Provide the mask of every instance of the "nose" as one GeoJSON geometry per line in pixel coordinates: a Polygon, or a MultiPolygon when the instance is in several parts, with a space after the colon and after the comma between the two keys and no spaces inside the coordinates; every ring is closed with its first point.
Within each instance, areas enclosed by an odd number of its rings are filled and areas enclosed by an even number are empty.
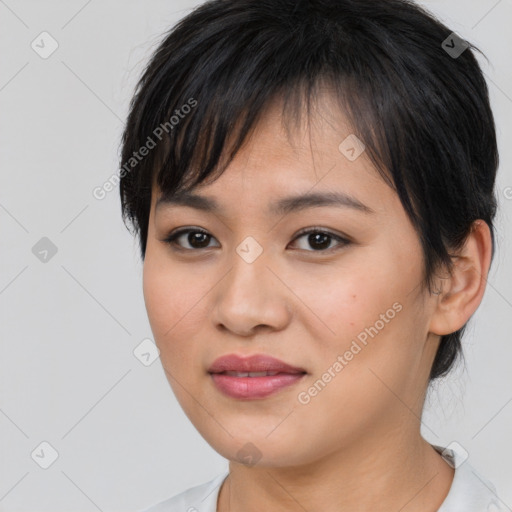
{"type": "Polygon", "coordinates": [[[213,297],[214,305],[212,311],[212,320],[216,327],[229,331],[239,336],[250,337],[260,330],[280,330],[285,328],[290,321],[293,309],[290,302],[293,296],[286,284],[286,279],[279,275],[285,273],[264,251],[256,259],[244,258],[244,253],[235,252],[230,261],[231,267],[216,289],[213,297]]]}

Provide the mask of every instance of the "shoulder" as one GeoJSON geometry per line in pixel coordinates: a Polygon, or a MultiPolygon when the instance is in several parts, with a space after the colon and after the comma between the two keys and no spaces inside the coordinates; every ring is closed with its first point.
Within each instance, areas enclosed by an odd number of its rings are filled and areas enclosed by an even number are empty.
{"type": "Polygon", "coordinates": [[[146,509],[142,512],[216,512],[217,499],[221,485],[229,473],[226,472],[207,482],[187,489],[179,494],[146,509]]]}
{"type": "Polygon", "coordinates": [[[439,512],[479,512],[483,511],[494,512],[499,512],[507,510],[504,505],[497,492],[495,485],[478,471],[466,460],[466,456],[459,452],[438,446],[434,446],[438,452],[442,454],[446,461],[455,468],[454,478],[449,492],[438,511],[439,512]]]}

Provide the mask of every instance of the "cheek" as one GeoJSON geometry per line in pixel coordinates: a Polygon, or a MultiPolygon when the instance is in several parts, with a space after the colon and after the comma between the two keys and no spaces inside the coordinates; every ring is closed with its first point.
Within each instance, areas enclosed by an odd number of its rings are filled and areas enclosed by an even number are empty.
{"type": "Polygon", "coordinates": [[[154,249],[149,244],[143,268],[143,293],[149,320],[156,336],[162,341],[164,337],[172,337],[176,329],[173,325],[178,325],[179,320],[184,317],[191,306],[187,305],[193,300],[192,296],[196,287],[189,274],[186,278],[178,265],[171,264],[162,252],[154,249]]]}
{"type": "Polygon", "coordinates": [[[304,272],[300,279],[295,279],[297,295],[302,298],[305,306],[309,311],[308,316],[314,314],[318,320],[317,324],[322,326],[323,334],[320,339],[342,340],[359,332],[378,321],[381,314],[385,314],[395,303],[403,298],[403,284],[399,276],[382,264],[382,260],[374,261],[367,258],[360,258],[352,265],[347,259],[342,266],[333,266],[323,270],[308,273],[304,272]]]}
{"type": "Polygon", "coordinates": [[[163,257],[153,254],[148,254],[145,259],[143,271],[143,294],[149,322],[165,368],[180,373],[186,368],[190,369],[198,365],[201,359],[198,355],[200,349],[197,331],[199,325],[204,325],[204,318],[206,314],[207,300],[202,300],[211,286],[206,281],[183,271],[179,265],[172,265],[163,257]]]}
{"type": "Polygon", "coordinates": [[[307,298],[308,316],[313,319],[310,324],[318,358],[314,373],[323,374],[336,360],[339,355],[344,356],[345,364],[343,371],[347,379],[361,379],[361,368],[365,373],[364,378],[370,380],[365,384],[370,385],[375,378],[367,369],[374,367],[391,379],[405,377],[410,367],[415,365],[420,341],[413,329],[420,313],[414,302],[415,293],[411,293],[421,276],[421,264],[412,264],[411,258],[416,262],[414,251],[409,251],[409,256],[389,246],[378,250],[374,247],[365,251],[357,251],[357,258],[346,258],[342,267],[331,267],[322,271],[326,275],[315,273],[296,281],[302,288],[296,295],[307,298]],[[314,311],[314,316],[308,311],[314,311]],[[404,264],[408,259],[409,265],[404,264]]]}
{"type": "Polygon", "coordinates": [[[145,304],[149,320],[154,334],[156,338],[161,339],[166,330],[172,325],[172,304],[174,301],[174,297],[170,292],[170,276],[166,275],[158,266],[154,258],[147,254],[144,262],[143,273],[143,292],[145,304]]]}
{"type": "Polygon", "coordinates": [[[179,281],[179,276],[169,268],[159,262],[157,257],[147,254],[144,264],[143,273],[143,293],[148,318],[155,342],[160,351],[160,357],[165,368],[171,370],[173,361],[178,359],[179,344],[177,334],[184,324],[180,321],[186,313],[184,300],[187,301],[187,296],[182,293],[177,293],[177,290],[183,290],[182,285],[179,281]]]}
{"type": "Polygon", "coordinates": [[[400,412],[403,406],[397,395],[408,404],[412,401],[403,396],[416,369],[419,348],[414,338],[410,304],[391,290],[375,279],[365,279],[349,281],[343,292],[331,290],[330,301],[319,295],[317,305],[323,301],[324,309],[319,310],[334,333],[319,330],[314,336],[316,340],[312,368],[312,376],[307,385],[301,388],[301,404],[309,400],[307,405],[299,406],[298,411],[304,414],[304,423],[308,422],[307,418],[318,418],[310,433],[314,437],[316,430],[327,432],[331,424],[339,424],[339,430],[331,435],[347,441],[351,436],[357,437],[363,428],[370,429],[394,412],[400,412]]]}

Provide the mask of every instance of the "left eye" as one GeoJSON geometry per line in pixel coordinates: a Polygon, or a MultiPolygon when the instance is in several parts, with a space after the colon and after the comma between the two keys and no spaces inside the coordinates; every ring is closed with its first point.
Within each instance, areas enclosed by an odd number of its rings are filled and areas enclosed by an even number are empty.
{"type": "Polygon", "coordinates": [[[306,237],[307,243],[318,250],[308,252],[317,252],[334,249],[329,245],[332,240],[337,241],[340,248],[349,244],[351,242],[345,238],[334,233],[316,228],[310,228],[299,233],[295,240],[306,237]]]}
{"type": "MultiPolygon", "coordinates": [[[[177,250],[186,250],[190,251],[209,248],[208,242],[215,238],[204,230],[195,228],[185,228],[172,233],[163,241],[177,250]],[[183,247],[181,243],[177,243],[183,236],[190,247],[183,247]]],[[[351,242],[345,238],[334,233],[316,228],[310,228],[299,233],[293,241],[306,237],[307,242],[315,250],[302,249],[311,252],[323,252],[334,248],[329,246],[334,239],[342,247],[347,245],[351,242]]]]}

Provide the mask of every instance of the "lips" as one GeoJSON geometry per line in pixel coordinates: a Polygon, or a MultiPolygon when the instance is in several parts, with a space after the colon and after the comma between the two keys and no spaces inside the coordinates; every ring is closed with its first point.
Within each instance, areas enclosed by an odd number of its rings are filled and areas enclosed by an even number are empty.
{"type": "Polygon", "coordinates": [[[242,400],[264,399],[284,389],[297,384],[304,379],[307,372],[302,368],[293,366],[271,356],[260,354],[244,357],[233,354],[229,354],[216,359],[209,368],[212,381],[216,388],[225,395],[231,398],[242,400]]]}
{"type": "Polygon", "coordinates": [[[302,374],[307,373],[303,368],[292,366],[280,360],[264,354],[258,354],[246,357],[242,357],[235,354],[229,354],[218,358],[214,361],[208,370],[209,373],[218,374],[230,372],[228,375],[244,377],[255,377],[263,376],[263,372],[267,372],[271,375],[275,375],[280,373],[287,374],[302,374]],[[259,375],[250,375],[252,374],[261,374],[259,375]]]}

